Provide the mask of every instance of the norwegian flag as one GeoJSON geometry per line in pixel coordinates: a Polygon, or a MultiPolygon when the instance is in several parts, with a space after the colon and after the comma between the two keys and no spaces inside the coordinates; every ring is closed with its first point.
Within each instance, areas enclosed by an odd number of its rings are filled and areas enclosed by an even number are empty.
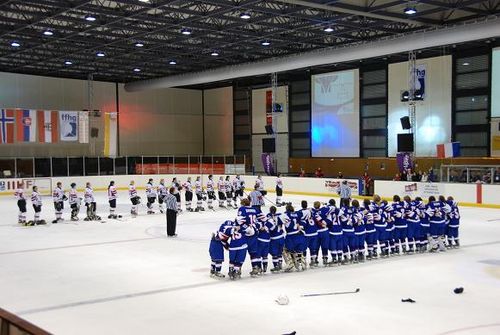
{"type": "Polygon", "coordinates": [[[17,141],[20,142],[36,142],[36,122],[37,110],[16,109],[17,141]]]}
{"type": "Polygon", "coordinates": [[[1,109],[0,120],[0,144],[10,143],[14,143],[14,131],[15,115],[15,111],[12,109],[1,109]]]}

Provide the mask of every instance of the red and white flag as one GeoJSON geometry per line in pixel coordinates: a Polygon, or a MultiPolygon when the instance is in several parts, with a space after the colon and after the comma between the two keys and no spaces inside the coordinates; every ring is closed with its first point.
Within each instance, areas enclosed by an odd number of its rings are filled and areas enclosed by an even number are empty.
{"type": "Polygon", "coordinates": [[[14,132],[15,114],[15,110],[11,109],[1,109],[0,114],[0,144],[9,143],[14,143],[14,132]]]}
{"type": "Polygon", "coordinates": [[[54,143],[58,141],[59,134],[58,127],[58,120],[59,116],[57,111],[38,111],[37,114],[39,142],[46,143],[54,143]]]}
{"type": "Polygon", "coordinates": [[[37,128],[36,119],[37,110],[18,109],[16,112],[17,138],[17,142],[36,142],[36,126],[37,128]]]}

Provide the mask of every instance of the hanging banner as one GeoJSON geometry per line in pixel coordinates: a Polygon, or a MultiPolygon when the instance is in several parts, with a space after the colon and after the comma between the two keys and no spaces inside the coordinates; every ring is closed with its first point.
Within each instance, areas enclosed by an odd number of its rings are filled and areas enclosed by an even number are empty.
{"type": "Polygon", "coordinates": [[[17,139],[17,142],[36,142],[36,127],[37,125],[36,120],[37,112],[36,110],[18,109],[16,112],[17,139]]]}
{"type": "Polygon", "coordinates": [[[397,154],[396,158],[399,169],[401,173],[408,170],[409,169],[413,169],[413,164],[411,154],[407,152],[402,152],[397,154]]]}
{"type": "Polygon", "coordinates": [[[261,156],[264,169],[267,175],[274,175],[274,171],[273,160],[271,154],[267,153],[262,153],[262,155],[261,156]]]}
{"type": "Polygon", "coordinates": [[[104,116],[105,125],[104,138],[104,156],[114,158],[117,154],[117,129],[118,131],[117,122],[117,112],[111,113],[105,113],[104,116]]]}
{"type": "Polygon", "coordinates": [[[14,110],[10,109],[1,109],[0,114],[0,143],[4,144],[5,143],[14,143],[14,131],[15,115],[14,110]]]}
{"type": "Polygon", "coordinates": [[[79,129],[79,143],[89,143],[89,112],[87,111],[82,111],[80,112],[79,113],[79,123],[78,121],[79,129]]]}
{"type": "Polygon", "coordinates": [[[273,118],[272,113],[273,106],[271,105],[273,104],[272,97],[272,90],[268,90],[267,92],[266,90],[266,125],[272,125],[273,118]]]}
{"type": "Polygon", "coordinates": [[[60,133],[60,137],[61,141],[78,141],[78,112],[72,111],[59,111],[60,133]]]}
{"type": "Polygon", "coordinates": [[[58,141],[58,112],[54,111],[37,111],[38,134],[39,142],[44,143],[54,143],[58,141]]]}

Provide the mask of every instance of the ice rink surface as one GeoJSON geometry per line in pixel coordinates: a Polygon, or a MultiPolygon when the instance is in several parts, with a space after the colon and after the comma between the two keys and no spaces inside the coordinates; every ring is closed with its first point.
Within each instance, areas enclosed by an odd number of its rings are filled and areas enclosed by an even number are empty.
{"type": "MultiPolygon", "coordinates": [[[[141,204],[139,217],[132,219],[129,214],[130,206],[125,192],[120,192],[118,212],[124,215],[124,221],[109,220],[105,223],[80,221],[33,227],[17,226],[17,209],[14,197],[0,197],[0,206],[3,218],[0,222],[0,306],[56,334],[284,334],[296,331],[297,335],[326,334],[500,334],[500,210],[461,207],[461,248],[438,254],[409,255],[339,267],[314,269],[299,273],[267,274],[260,278],[249,278],[248,258],[240,281],[216,280],[209,277],[208,245],[211,233],[226,219],[234,219],[237,210],[220,209],[215,212],[185,213],[178,217],[177,239],[165,238],[165,216],[158,214],[146,216],[145,206],[141,204]],[[302,294],[352,290],[360,287],[360,292],[355,294],[302,298],[302,294]],[[291,304],[284,306],[276,305],[275,300],[281,293],[288,296],[291,304]],[[466,291],[460,295],[453,294],[453,288],[462,286],[466,291]],[[402,298],[413,298],[416,304],[402,303],[402,298]]],[[[50,198],[45,198],[41,217],[51,222],[54,215],[50,198]]],[[[104,194],[98,194],[97,214],[107,218],[108,209],[104,194]]],[[[288,196],[283,199],[298,204],[300,200],[328,200],[320,197],[288,196]]],[[[34,214],[29,204],[28,219],[34,214]]],[[[66,207],[64,217],[69,220],[69,212],[66,207]]],[[[227,274],[227,261],[222,271],[227,274]]],[[[79,217],[84,217],[83,208],[79,217]]]]}

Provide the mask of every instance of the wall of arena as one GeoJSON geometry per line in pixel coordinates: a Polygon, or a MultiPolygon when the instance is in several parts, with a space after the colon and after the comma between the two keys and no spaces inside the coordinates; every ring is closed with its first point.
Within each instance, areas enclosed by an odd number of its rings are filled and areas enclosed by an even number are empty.
{"type": "MultiPolygon", "coordinates": [[[[461,205],[500,208],[500,195],[497,185],[477,184],[437,183],[403,182],[387,181],[375,181],[375,193],[388,200],[395,194],[402,196],[407,195],[414,197],[419,196],[425,199],[432,195],[437,196],[441,195],[454,197],[461,205]]],[[[153,178],[156,185],[160,178],[164,178],[167,185],[171,184],[172,178],[176,177],[181,183],[191,176],[193,182],[198,175],[184,175],[124,175],[108,176],[74,177],[8,179],[0,179],[0,195],[13,195],[14,190],[23,183],[29,194],[32,185],[37,184],[44,195],[50,195],[52,189],[58,181],[63,182],[63,187],[66,191],[72,182],[76,183],[79,190],[83,191],[86,182],[91,182],[95,191],[105,191],[110,181],[114,181],[119,190],[127,190],[130,181],[135,180],[137,189],[143,190],[149,178],[153,178]]],[[[283,177],[284,191],[286,202],[286,194],[308,195],[326,197],[336,197],[338,187],[343,179],[315,178],[283,177]]],[[[360,181],[355,179],[347,179],[354,198],[364,198],[360,194],[361,186],[360,181]]],[[[264,176],[263,178],[267,192],[274,192],[276,177],[270,177],[264,176]]],[[[256,180],[256,176],[243,175],[247,190],[250,191],[256,180]]],[[[205,186],[208,177],[207,175],[202,175],[202,181],[205,186]]],[[[214,175],[214,181],[218,180],[220,175],[214,175]]],[[[274,202],[274,196],[269,199],[274,202]]]]}

